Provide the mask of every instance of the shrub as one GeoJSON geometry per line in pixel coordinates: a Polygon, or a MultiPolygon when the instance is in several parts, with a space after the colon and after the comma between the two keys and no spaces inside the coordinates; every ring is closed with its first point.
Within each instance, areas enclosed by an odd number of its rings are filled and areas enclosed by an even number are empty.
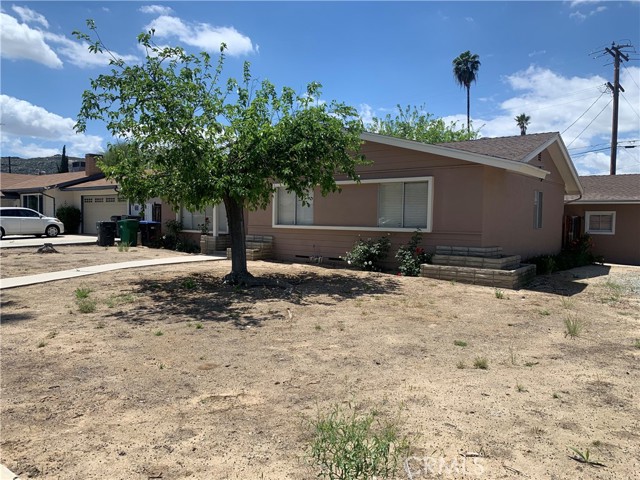
{"type": "Polygon", "coordinates": [[[65,204],[57,209],[55,214],[58,219],[64,224],[65,233],[72,234],[78,234],[82,218],[81,210],[73,206],[65,204]]]}
{"type": "Polygon", "coordinates": [[[570,269],[591,264],[602,260],[593,255],[592,250],[593,244],[590,235],[584,235],[570,242],[558,255],[549,255],[539,256],[528,259],[526,263],[532,263],[536,265],[536,270],[537,274],[549,274],[557,271],[570,269]]]}
{"type": "Polygon", "coordinates": [[[183,228],[182,223],[178,221],[174,220],[170,220],[165,223],[167,230],[167,234],[162,237],[162,246],[166,249],[172,250],[176,250],[180,239],[180,234],[183,228]]]}
{"type": "Polygon", "coordinates": [[[424,248],[420,247],[419,245],[421,241],[421,232],[418,228],[414,233],[408,244],[399,248],[395,256],[399,263],[399,270],[401,275],[415,277],[420,275],[420,264],[430,263],[432,255],[425,252],[424,248]]]}
{"type": "Polygon", "coordinates": [[[390,249],[390,241],[388,236],[377,239],[370,239],[365,240],[359,239],[355,244],[351,251],[346,253],[346,257],[342,257],[348,264],[367,271],[382,271],[381,263],[387,256],[390,249]]]}
{"type": "Polygon", "coordinates": [[[376,421],[377,413],[373,412],[359,415],[354,411],[346,412],[336,405],[329,413],[311,422],[314,437],[311,446],[311,457],[320,470],[316,477],[334,480],[362,480],[376,478],[393,478],[402,460],[409,453],[409,441],[404,437],[400,437],[397,423],[376,421]]]}

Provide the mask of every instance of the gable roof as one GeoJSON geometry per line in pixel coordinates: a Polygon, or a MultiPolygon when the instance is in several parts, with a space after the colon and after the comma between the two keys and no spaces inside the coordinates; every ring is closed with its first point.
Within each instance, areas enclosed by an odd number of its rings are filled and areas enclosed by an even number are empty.
{"type": "Polygon", "coordinates": [[[63,173],[47,175],[21,175],[26,178],[19,181],[12,178],[5,178],[5,175],[14,175],[12,174],[3,174],[0,177],[0,189],[4,192],[36,192],[51,188],[61,188],[70,185],[98,179],[103,177],[103,173],[87,177],[84,171],[77,172],[63,173]]]}
{"type": "Polygon", "coordinates": [[[478,154],[482,155],[486,155],[498,158],[525,163],[530,160],[541,151],[540,147],[545,146],[559,134],[557,133],[539,133],[506,137],[486,138],[457,142],[441,143],[437,145],[478,154]]]}
{"type": "Polygon", "coordinates": [[[576,203],[605,204],[624,203],[640,203],[640,174],[624,174],[620,175],[605,175],[583,176],[579,177],[584,190],[582,197],[574,198],[567,198],[567,202],[576,203]]]}
{"type": "Polygon", "coordinates": [[[555,132],[492,138],[485,138],[474,140],[434,144],[427,144],[410,140],[370,133],[360,135],[363,140],[447,157],[499,168],[540,179],[544,179],[550,172],[527,163],[547,148],[565,184],[565,195],[579,195],[583,193],[575,168],[559,133],[555,132]]]}

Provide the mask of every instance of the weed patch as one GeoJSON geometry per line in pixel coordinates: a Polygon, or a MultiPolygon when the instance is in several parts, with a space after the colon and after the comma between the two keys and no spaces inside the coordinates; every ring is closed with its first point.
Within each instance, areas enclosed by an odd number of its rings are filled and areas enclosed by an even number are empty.
{"type": "Polygon", "coordinates": [[[318,468],[317,477],[333,480],[354,480],[393,477],[402,461],[409,454],[409,443],[406,437],[401,436],[397,421],[382,421],[376,411],[359,414],[350,406],[347,411],[338,406],[334,406],[329,413],[319,414],[317,418],[310,422],[313,438],[310,448],[310,454],[313,462],[318,468]]]}

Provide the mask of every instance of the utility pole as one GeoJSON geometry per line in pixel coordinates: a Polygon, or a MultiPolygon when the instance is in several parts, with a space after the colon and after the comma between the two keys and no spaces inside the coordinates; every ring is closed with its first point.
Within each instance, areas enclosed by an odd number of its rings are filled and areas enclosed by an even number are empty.
{"type": "Polygon", "coordinates": [[[629,61],[629,57],[622,52],[621,49],[631,47],[631,45],[617,45],[613,42],[611,48],[605,48],[605,51],[614,58],[614,83],[607,82],[607,85],[613,94],[613,105],[612,128],[611,146],[610,167],[610,175],[615,175],[616,173],[617,152],[618,122],[619,92],[625,92],[624,88],[619,84],[620,68],[620,62],[621,58],[625,61],[629,61]]]}

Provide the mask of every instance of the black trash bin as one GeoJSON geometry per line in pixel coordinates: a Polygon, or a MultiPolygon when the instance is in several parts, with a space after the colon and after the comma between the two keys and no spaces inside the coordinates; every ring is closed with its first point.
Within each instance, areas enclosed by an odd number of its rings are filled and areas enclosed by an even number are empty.
{"type": "Polygon", "coordinates": [[[97,230],[98,236],[97,241],[97,245],[102,246],[111,246],[115,244],[116,231],[117,227],[116,222],[110,221],[101,221],[96,223],[97,230]]]}
{"type": "Polygon", "coordinates": [[[139,229],[141,233],[141,242],[143,246],[157,247],[160,242],[160,230],[161,226],[160,222],[148,221],[139,221],[139,229]]]}
{"type": "Polygon", "coordinates": [[[110,217],[111,221],[116,223],[116,236],[117,238],[121,238],[121,234],[120,227],[118,223],[118,222],[124,218],[126,218],[126,216],[122,215],[115,215],[110,217]]]}

